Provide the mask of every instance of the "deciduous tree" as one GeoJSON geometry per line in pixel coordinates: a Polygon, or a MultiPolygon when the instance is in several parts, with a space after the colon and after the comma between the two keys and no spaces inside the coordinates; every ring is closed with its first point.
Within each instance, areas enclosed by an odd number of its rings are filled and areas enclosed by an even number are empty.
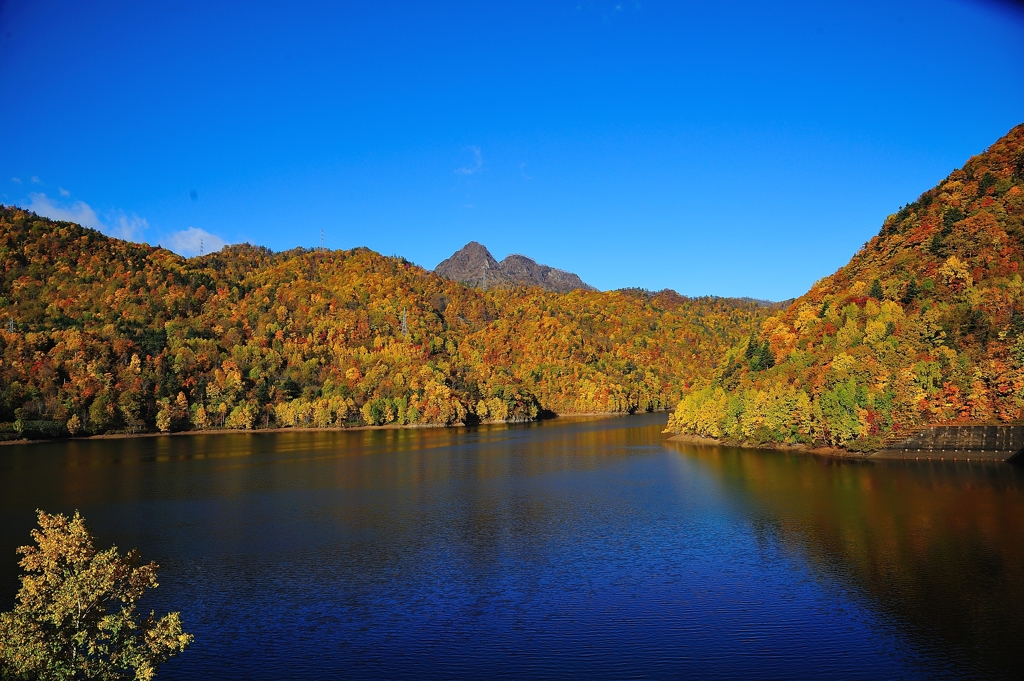
{"type": "Polygon", "coordinates": [[[14,610],[0,614],[0,671],[5,679],[52,681],[137,679],[143,681],[153,678],[160,664],[183,651],[194,638],[182,630],[179,613],[142,616],[136,613],[137,603],[146,591],[157,587],[155,562],[143,564],[136,549],[122,556],[116,546],[101,552],[94,548],[94,539],[77,511],[71,519],[61,514],[52,515],[38,511],[38,527],[31,534],[35,544],[21,547],[23,575],[14,610]]]}

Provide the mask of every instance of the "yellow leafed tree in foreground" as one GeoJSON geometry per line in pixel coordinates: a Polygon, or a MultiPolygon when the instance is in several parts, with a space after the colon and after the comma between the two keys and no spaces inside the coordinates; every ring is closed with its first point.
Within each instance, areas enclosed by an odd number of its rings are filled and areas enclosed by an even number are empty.
{"type": "Polygon", "coordinates": [[[141,564],[139,553],[134,550],[122,556],[115,546],[105,551],[95,550],[92,536],[77,511],[72,518],[38,512],[39,529],[31,531],[35,544],[21,547],[22,584],[14,610],[0,614],[0,678],[46,681],[152,679],[160,663],[183,651],[194,638],[182,630],[178,612],[158,618],[152,613],[142,618],[135,612],[136,603],[146,590],[156,588],[156,563],[141,564]]]}

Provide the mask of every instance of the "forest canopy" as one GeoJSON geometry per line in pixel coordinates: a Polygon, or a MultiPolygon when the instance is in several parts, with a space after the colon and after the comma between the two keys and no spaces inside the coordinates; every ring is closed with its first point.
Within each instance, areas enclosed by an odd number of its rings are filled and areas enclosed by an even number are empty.
{"type": "Polygon", "coordinates": [[[816,283],[808,293],[761,323],[757,332],[738,341],[720,357],[716,371],[689,390],[670,418],[669,428],[676,432],[751,443],[819,443],[856,450],[873,450],[928,423],[1008,423],[1020,420],[1024,403],[1024,219],[1024,128],[1022,124],[924,194],[885,219],[880,231],[838,272],[816,283]]]}
{"type": "Polygon", "coordinates": [[[374,425],[448,424],[532,419],[543,413],[626,412],[670,408],[696,382],[709,377],[720,354],[757,326],[771,311],[753,302],[719,298],[686,298],[669,291],[575,291],[560,294],[522,286],[483,291],[449,281],[397,257],[385,257],[364,248],[342,251],[296,249],[278,253],[249,245],[229,246],[214,254],[186,259],[160,248],[118,240],[68,222],[56,222],[17,208],[0,207],[0,439],[128,432],[374,425]]]}

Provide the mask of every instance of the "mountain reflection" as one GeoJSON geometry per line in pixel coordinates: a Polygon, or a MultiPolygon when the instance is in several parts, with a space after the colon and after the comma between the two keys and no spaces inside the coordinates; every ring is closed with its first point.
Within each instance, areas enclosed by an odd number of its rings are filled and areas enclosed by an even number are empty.
{"type": "MultiPolygon", "coordinates": [[[[127,544],[152,524],[162,522],[167,505],[182,509],[164,540],[196,554],[249,550],[244,528],[267,522],[259,537],[263,546],[305,546],[317,540],[309,526],[354,539],[386,535],[413,547],[448,525],[461,530],[458,547],[469,547],[470,559],[489,564],[502,537],[513,535],[541,540],[555,530],[553,506],[561,504],[559,493],[536,496],[515,488],[519,480],[596,470],[629,454],[631,448],[650,446],[658,428],[623,428],[624,419],[569,418],[550,424],[489,425],[463,429],[398,429],[351,431],[295,431],[67,441],[7,448],[0,459],[0,544],[6,552],[26,542],[36,508],[58,511],[88,510],[92,526],[127,544]],[[105,516],[105,509],[127,505],[135,509],[154,502],[162,509],[105,516]],[[318,507],[316,519],[299,514],[297,508],[325,496],[333,500],[318,507]],[[264,505],[253,508],[247,501],[256,496],[264,505]],[[181,531],[200,526],[201,532],[181,531]]],[[[9,607],[17,588],[17,563],[9,558],[0,562],[0,610],[9,607]]],[[[368,550],[367,561],[394,559],[368,550]]]]}
{"type": "Polygon", "coordinates": [[[846,462],[795,454],[708,447],[666,443],[714,472],[739,502],[750,505],[754,530],[766,541],[774,536],[784,545],[806,556],[822,575],[837,580],[870,598],[873,607],[903,625],[912,643],[960,668],[973,668],[1013,678],[1024,678],[1024,658],[1018,648],[1024,621],[1024,469],[1008,464],[952,462],[846,462]]]}
{"type": "Polygon", "coordinates": [[[547,423],[453,429],[292,432],[77,441],[5,448],[0,457],[0,564],[0,610],[11,606],[18,583],[14,548],[25,542],[37,508],[63,512],[82,510],[102,544],[136,548],[161,565],[160,588],[144,606],[159,612],[179,608],[197,643],[164,671],[170,679],[498,679],[849,679],[1021,678],[1014,640],[1022,622],[1024,474],[1012,466],[865,464],[775,453],[665,445],[663,413],[619,419],[558,419],[547,423]]]}

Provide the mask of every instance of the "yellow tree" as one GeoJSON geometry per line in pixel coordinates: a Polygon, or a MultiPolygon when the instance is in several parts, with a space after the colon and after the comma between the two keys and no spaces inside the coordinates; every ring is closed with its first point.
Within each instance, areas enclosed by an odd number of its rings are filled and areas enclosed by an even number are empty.
{"type": "Polygon", "coordinates": [[[135,549],[122,556],[115,547],[102,551],[95,550],[92,537],[78,511],[72,518],[38,511],[39,528],[31,532],[35,544],[21,547],[22,585],[13,611],[0,613],[0,677],[49,681],[137,679],[143,681],[154,678],[158,665],[181,652],[193,641],[193,636],[183,631],[177,611],[158,618],[152,613],[141,619],[135,612],[136,603],[147,589],[157,588],[155,563],[141,564],[139,553],[135,549]]]}

